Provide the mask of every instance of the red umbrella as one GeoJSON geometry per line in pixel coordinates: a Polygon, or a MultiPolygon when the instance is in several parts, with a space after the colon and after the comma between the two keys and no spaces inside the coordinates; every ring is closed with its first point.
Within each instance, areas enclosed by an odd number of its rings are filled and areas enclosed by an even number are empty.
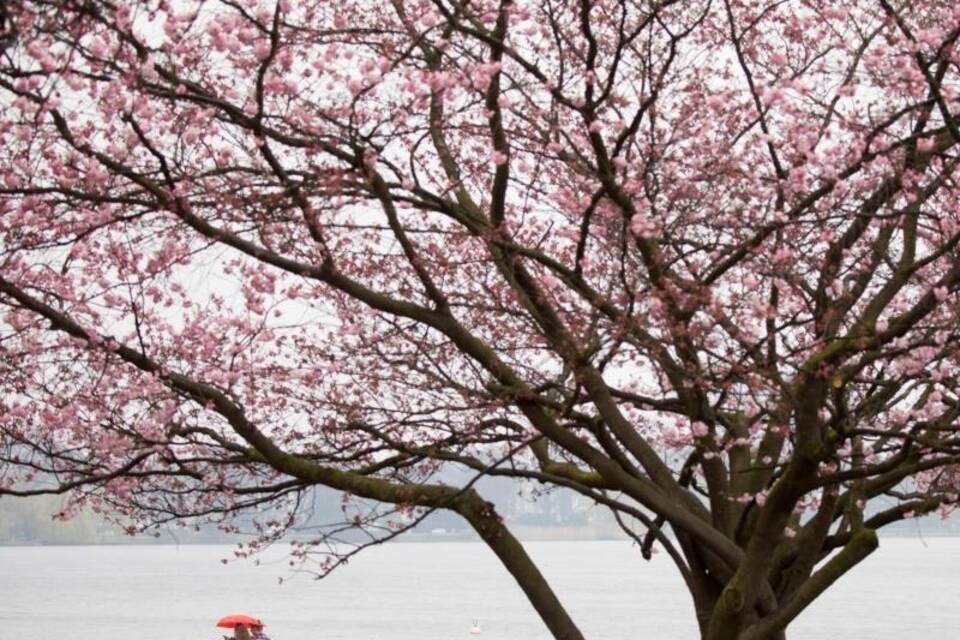
{"type": "Polygon", "coordinates": [[[216,626],[222,628],[227,628],[231,629],[241,625],[254,628],[260,628],[266,625],[259,619],[245,615],[239,614],[233,614],[221,618],[217,623],[216,626]]]}

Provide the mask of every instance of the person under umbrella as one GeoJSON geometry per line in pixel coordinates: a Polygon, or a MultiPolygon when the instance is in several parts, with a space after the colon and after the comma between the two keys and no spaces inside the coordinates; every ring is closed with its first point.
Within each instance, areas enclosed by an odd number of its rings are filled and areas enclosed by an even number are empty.
{"type": "Polygon", "coordinates": [[[238,624],[234,629],[234,640],[271,640],[264,631],[262,626],[251,626],[249,630],[244,624],[238,624]]]}
{"type": "Polygon", "coordinates": [[[229,628],[233,629],[233,634],[232,638],[225,636],[224,640],[270,640],[263,629],[264,625],[262,621],[257,618],[244,615],[235,614],[222,618],[218,621],[217,626],[223,628],[229,628]]]}

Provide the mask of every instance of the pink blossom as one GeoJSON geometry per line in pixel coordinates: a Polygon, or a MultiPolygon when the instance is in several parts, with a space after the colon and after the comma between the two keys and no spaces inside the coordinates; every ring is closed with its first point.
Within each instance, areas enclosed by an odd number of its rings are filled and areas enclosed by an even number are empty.
{"type": "Polygon", "coordinates": [[[271,44],[269,40],[263,39],[259,39],[254,46],[254,52],[257,58],[262,59],[266,59],[269,55],[271,51],[271,44]]]}
{"type": "Polygon", "coordinates": [[[630,230],[636,237],[652,237],[657,235],[660,229],[658,224],[655,220],[643,213],[635,213],[630,221],[630,230]]]}
{"type": "Polygon", "coordinates": [[[508,160],[508,154],[496,150],[491,153],[491,161],[493,164],[498,166],[506,164],[508,160]]]}

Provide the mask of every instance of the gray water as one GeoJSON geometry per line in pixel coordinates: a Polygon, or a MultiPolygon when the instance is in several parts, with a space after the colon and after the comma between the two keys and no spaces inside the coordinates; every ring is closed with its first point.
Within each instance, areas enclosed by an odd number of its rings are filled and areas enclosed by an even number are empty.
{"type": "MultiPolygon", "coordinates": [[[[516,585],[487,548],[478,543],[398,543],[368,550],[321,582],[289,571],[280,547],[263,555],[259,566],[248,560],[221,564],[233,548],[220,546],[0,547],[0,640],[215,640],[221,636],[212,625],[221,614],[246,613],[263,618],[273,640],[538,640],[550,637],[516,585]],[[480,619],[482,636],[469,635],[472,619],[480,619]]],[[[960,538],[882,539],[880,549],[822,600],[809,607],[791,628],[790,640],[862,639],[867,640],[956,640],[960,635],[960,538]]],[[[644,563],[636,548],[625,542],[535,542],[527,546],[588,638],[592,640],[688,640],[696,637],[691,604],[678,575],[664,555],[644,563]]]]}

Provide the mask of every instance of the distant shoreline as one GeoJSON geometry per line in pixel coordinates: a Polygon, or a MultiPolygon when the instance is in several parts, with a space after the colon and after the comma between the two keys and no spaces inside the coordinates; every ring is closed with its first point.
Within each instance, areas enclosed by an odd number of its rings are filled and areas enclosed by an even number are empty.
{"type": "MultiPolygon", "coordinates": [[[[65,542],[25,541],[21,542],[9,541],[0,542],[0,548],[33,547],[90,547],[94,546],[117,547],[144,546],[234,546],[240,542],[227,540],[213,541],[176,540],[135,537],[125,540],[121,539],[113,540],[65,542]]],[[[424,534],[417,533],[398,537],[389,544],[481,543],[481,539],[472,533],[424,534]]],[[[523,542],[618,542],[631,541],[627,536],[616,536],[570,537],[543,535],[525,535],[521,531],[517,537],[523,542]]],[[[878,532],[879,538],[896,539],[959,538],[960,533],[940,529],[932,531],[908,531],[899,529],[878,532]]],[[[279,545],[290,544],[280,541],[279,545]]]]}

